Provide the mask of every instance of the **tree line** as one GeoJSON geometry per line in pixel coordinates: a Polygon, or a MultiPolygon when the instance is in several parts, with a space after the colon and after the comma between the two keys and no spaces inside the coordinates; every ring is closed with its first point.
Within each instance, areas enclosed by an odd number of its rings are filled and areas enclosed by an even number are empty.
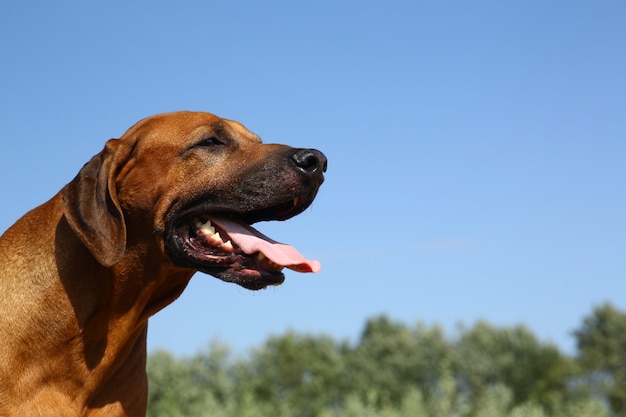
{"type": "Polygon", "coordinates": [[[244,357],[234,357],[227,345],[215,342],[205,351],[190,357],[177,358],[166,351],[155,351],[148,357],[149,396],[148,417],[266,417],[602,417],[626,416],[626,314],[607,303],[593,309],[573,333],[577,348],[575,354],[566,355],[553,344],[540,341],[526,326],[497,327],[483,321],[468,328],[460,328],[455,337],[449,337],[440,326],[427,326],[421,323],[411,326],[380,316],[367,321],[358,341],[351,343],[324,335],[299,334],[291,331],[268,339],[263,345],[252,350],[244,357]]]}

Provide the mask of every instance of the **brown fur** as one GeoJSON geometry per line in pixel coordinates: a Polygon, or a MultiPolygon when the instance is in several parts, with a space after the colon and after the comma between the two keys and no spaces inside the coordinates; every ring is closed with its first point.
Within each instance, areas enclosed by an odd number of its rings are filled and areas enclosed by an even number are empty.
{"type": "MultiPolygon", "coordinates": [[[[0,239],[0,318],[0,416],[145,416],[147,394],[146,361],[147,319],[178,297],[197,269],[173,258],[166,242],[169,228],[186,206],[205,200],[238,213],[259,209],[298,195],[306,195],[306,202],[293,212],[262,215],[263,219],[283,219],[299,213],[310,204],[322,179],[321,172],[300,176],[286,161],[291,148],[281,145],[266,145],[239,123],[222,119],[207,113],[180,112],[154,116],[137,123],[120,138],[108,141],[104,149],[83,167],[77,177],[46,203],[32,210],[14,224],[0,239]],[[227,139],[218,152],[198,150],[193,146],[199,139],[216,135],[227,139]]],[[[274,276],[275,282],[250,282],[221,277],[249,288],[258,288],[283,280],[274,276]]],[[[323,155],[316,153],[317,172],[325,169],[323,155]]]]}

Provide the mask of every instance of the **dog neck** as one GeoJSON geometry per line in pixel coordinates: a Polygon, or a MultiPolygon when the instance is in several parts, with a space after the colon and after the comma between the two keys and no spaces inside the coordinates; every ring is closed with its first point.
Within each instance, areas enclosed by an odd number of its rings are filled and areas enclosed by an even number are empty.
{"type": "MultiPolygon", "coordinates": [[[[111,268],[100,264],[75,234],[60,210],[61,202],[58,195],[24,217],[0,238],[0,256],[10,256],[18,248],[26,248],[18,253],[17,262],[0,265],[0,272],[5,290],[12,295],[0,308],[0,312],[5,319],[0,324],[0,333],[21,335],[8,340],[0,349],[0,386],[20,387],[20,391],[0,392],[0,415],[3,403],[28,403],[32,398],[34,387],[40,387],[41,381],[54,381],[53,391],[68,398],[80,392],[83,397],[71,400],[78,407],[106,409],[113,406],[136,410],[145,409],[146,386],[145,373],[147,324],[149,317],[176,299],[186,287],[194,270],[175,268],[165,261],[156,246],[140,246],[130,237],[124,257],[111,268]],[[38,240],[18,231],[27,229],[38,235],[38,240]],[[72,379],[60,379],[60,375],[72,375],[72,379]],[[8,364],[20,364],[15,369],[8,364]]],[[[30,409],[22,415],[38,414],[30,409]]]]}

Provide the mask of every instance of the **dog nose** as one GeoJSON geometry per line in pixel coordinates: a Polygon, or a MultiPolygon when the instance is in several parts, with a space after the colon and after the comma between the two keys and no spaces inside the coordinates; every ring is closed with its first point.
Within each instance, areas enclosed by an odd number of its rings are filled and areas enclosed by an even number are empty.
{"type": "Polygon", "coordinates": [[[326,172],[327,168],[327,157],[321,152],[314,149],[298,149],[292,156],[292,160],[299,169],[304,173],[313,174],[320,171],[326,172]]]}

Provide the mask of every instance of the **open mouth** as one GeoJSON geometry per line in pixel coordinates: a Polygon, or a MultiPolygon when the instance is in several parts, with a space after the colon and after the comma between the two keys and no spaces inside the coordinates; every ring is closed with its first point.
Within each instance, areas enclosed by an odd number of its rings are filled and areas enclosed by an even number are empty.
{"type": "Polygon", "coordinates": [[[206,214],[198,214],[187,218],[175,227],[173,238],[180,254],[192,267],[215,276],[225,281],[234,282],[248,289],[260,289],[270,285],[280,285],[284,280],[283,269],[287,268],[299,272],[317,272],[322,268],[318,261],[308,260],[293,247],[270,239],[243,221],[222,215],[206,214]]]}

